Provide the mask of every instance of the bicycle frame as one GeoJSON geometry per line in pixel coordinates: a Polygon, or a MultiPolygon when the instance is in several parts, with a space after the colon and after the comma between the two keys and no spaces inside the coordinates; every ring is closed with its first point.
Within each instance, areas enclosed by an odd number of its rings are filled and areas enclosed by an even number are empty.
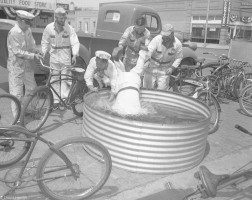
{"type": "MultiPolygon", "coordinates": [[[[18,176],[18,180],[22,180],[22,176],[24,172],[32,154],[35,147],[38,141],[40,141],[44,143],[54,152],[66,163],[66,167],[70,169],[73,174],[75,174],[75,171],[73,167],[71,162],[64,153],[54,148],[54,143],[45,139],[41,137],[42,134],[37,133],[37,134],[29,132],[29,131],[21,126],[15,125],[8,127],[0,127],[0,135],[8,131],[13,131],[25,134],[27,137],[28,138],[9,137],[11,138],[6,137],[2,138],[0,136],[0,141],[5,140],[20,141],[31,142],[32,144],[30,147],[28,152],[24,161],[24,163],[20,171],[18,176]]],[[[14,188],[9,191],[6,195],[11,191],[15,190],[19,185],[21,181],[17,181],[15,184],[14,188]]],[[[33,179],[34,181],[38,181],[37,179],[33,179]]],[[[0,145],[1,147],[1,142],[0,145]]]]}

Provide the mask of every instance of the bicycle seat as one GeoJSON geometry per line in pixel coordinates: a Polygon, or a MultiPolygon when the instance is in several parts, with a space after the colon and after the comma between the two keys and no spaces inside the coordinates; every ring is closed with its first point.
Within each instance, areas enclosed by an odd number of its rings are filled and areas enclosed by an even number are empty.
{"type": "Polygon", "coordinates": [[[210,197],[215,197],[217,193],[217,188],[220,183],[221,182],[225,179],[229,178],[229,175],[226,174],[222,175],[216,175],[212,173],[204,166],[200,166],[198,174],[203,187],[205,190],[206,194],[210,197]]]}

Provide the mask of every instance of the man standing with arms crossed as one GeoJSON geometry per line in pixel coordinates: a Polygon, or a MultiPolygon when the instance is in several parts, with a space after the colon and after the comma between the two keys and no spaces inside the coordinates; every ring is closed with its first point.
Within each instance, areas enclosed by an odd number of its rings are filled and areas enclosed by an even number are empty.
{"type": "MultiPolygon", "coordinates": [[[[9,74],[9,87],[10,93],[18,98],[21,103],[24,102],[24,98],[37,86],[35,81],[34,74],[34,66],[32,62],[33,58],[39,59],[43,57],[39,53],[39,52],[36,48],[35,40],[34,39],[30,28],[31,22],[35,16],[29,12],[21,10],[16,10],[17,18],[17,23],[9,32],[7,39],[7,46],[9,55],[7,62],[7,67],[9,74]],[[23,86],[25,86],[25,96],[23,93],[23,86]]],[[[16,108],[15,109],[12,104],[12,111],[15,116],[16,114],[16,108]]]]}
{"type": "MultiPolygon", "coordinates": [[[[47,25],[43,33],[41,44],[42,48],[42,52],[45,58],[46,53],[49,52],[50,54],[50,66],[53,68],[60,69],[76,64],[76,58],[79,53],[79,48],[80,44],[77,36],[75,30],[71,26],[66,23],[67,15],[66,11],[63,7],[59,7],[54,11],[55,17],[55,21],[47,25]]],[[[58,94],[61,94],[61,98],[66,98],[68,95],[71,83],[69,83],[66,81],[62,81],[60,87],[60,83],[52,85],[58,94]]],[[[71,75],[71,71],[67,69],[62,71],[54,70],[52,74],[71,75]]],[[[59,105],[59,101],[58,97],[54,94],[54,108],[57,109],[59,105]]],[[[52,76],[51,81],[58,80],[60,76],[52,76]]]]}

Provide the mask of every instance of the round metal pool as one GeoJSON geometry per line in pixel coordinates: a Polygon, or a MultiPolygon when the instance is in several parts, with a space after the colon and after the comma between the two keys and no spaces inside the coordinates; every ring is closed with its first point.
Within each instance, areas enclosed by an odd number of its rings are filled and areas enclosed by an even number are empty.
{"type": "Polygon", "coordinates": [[[171,113],[174,108],[178,116],[171,119],[179,119],[180,115],[189,121],[174,120],[176,123],[172,120],[164,121],[166,120],[158,121],[158,116],[153,120],[147,121],[135,119],[130,119],[116,115],[110,114],[97,109],[90,104],[94,99],[101,98],[109,98],[109,90],[102,90],[97,93],[92,92],[88,93],[84,96],[83,121],[83,136],[89,137],[97,140],[104,144],[111,154],[113,166],[134,172],[161,174],[176,173],[188,170],[198,165],[203,159],[206,147],[208,126],[210,121],[210,111],[204,104],[192,98],[170,92],[166,92],[155,90],[141,90],[140,94],[141,102],[147,102],[154,106],[161,105],[168,106],[171,113]]]}

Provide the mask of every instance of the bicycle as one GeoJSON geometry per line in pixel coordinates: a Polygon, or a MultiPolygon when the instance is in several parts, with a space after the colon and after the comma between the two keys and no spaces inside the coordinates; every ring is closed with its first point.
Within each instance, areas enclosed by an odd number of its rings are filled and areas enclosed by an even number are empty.
{"type": "Polygon", "coordinates": [[[203,76],[199,75],[196,71],[201,70],[201,66],[197,66],[183,65],[181,67],[177,69],[178,71],[178,76],[170,75],[170,85],[175,93],[176,92],[189,96],[190,96],[202,102],[206,105],[207,105],[210,110],[211,114],[211,117],[209,127],[208,134],[212,134],[213,133],[218,129],[218,125],[220,120],[220,115],[221,109],[218,101],[215,96],[212,92],[213,89],[211,85],[211,81],[210,80],[214,77],[212,76],[203,76]],[[189,71],[194,71],[193,73],[196,77],[190,76],[184,76],[185,73],[183,73],[184,70],[189,71]]]}
{"type": "Polygon", "coordinates": [[[221,90],[216,94],[217,98],[220,94],[220,91],[226,96],[230,98],[238,98],[240,92],[242,88],[246,86],[249,80],[252,80],[252,74],[251,72],[245,73],[245,72],[244,68],[250,66],[248,62],[238,61],[240,60],[232,59],[229,58],[225,55],[217,55],[211,52],[205,52],[202,54],[210,54],[216,57],[218,57],[218,61],[205,64],[201,67],[204,69],[210,68],[210,72],[211,74],[216,76],[217,77],[216,81],[217,83],[218,81],[221,86],[221,90]]]}
{"type": "Polygon", "coordinates": [[[40,189],[45,196],[51,199],[58,200],[67,200],[71,199],[76,200],[86,199],[98,191],[106,182],[111,172],[112,165],[111,161],[111,157],[107,149],[100,143],[90,138],[82,137],[74,137],[63,140],[55,144],[41,137],[42,133],[32,133],[25,128],[18,125],[14,125],[9,127],[0,127],[0,168],[6,167],[10,170],[6,173],[5,177],[0,179],[0,181],[5,182],[10,189],[2,197],[2,199],[7,198],[11,194],[15,192],[15,190],[33,186],[34,185],[27,186],[24,184],[33,183],[37,183],[40,189]],[[49,148],[42,156],[37,166],[34,165],[30,167],[27,166],[36,145],[38,141],[45,143],[49,148]],[[19,162],[19,161],[26,156],[26,157],[21,163],[21,167],[14,165],[18,169],[13,173],[9,167],[19,162]],[[32,175],[31,170],[36,167],[36,171],[32,175]]]}
{"type": "Polygon", "coordinates": [[[251,117],[252,117],[252,84],[247,85],[245,88],[242,89],[242,90],[239,97],[239,103],[240,107],[245,114],[251,117]]]}
{"type": "MultiPolygon", "coordinates": [[[[201,198],[205,199],[211,197],[213,198],[216,197],[218,191],[228,186],[237,185],[243,182],[247,181],[252,178],[252,168],[247,169],[243,169],[252,162],[251,160],[250,162],[240,168],[233,173],[229,175],[230,174],[225,174],[217,175],[210,172],[208,168],[204,166],[199,166],[199,171],[194,174],[194,177],[200,181],[198,185],[196,190],[192,193],[186,196],[183,200],[188,200],[191,198],[195,199],[194,197],[197,195],[201,195],[201,198]]],[[[252,136],[252,133],[251,133],[247,130],[239,125],[234,126],[243,132],[248,134],[252,136]]]]}
{"type": "Polygon", "coordinates": [[[21,111],[21,105],[19,100],[14,96],[10,94],[0,94],[0,126],[7,126],[16,124],[19,119],[21,111]]]}
{"type": "Polygon", "coordinates": [[[84,78],[84,73],[85,69],[81,68],[77,68],[73,66],[69,67],[65,67],[61,69],[53,69],[50,67],[45,65],[41,59],[40,61],[41,65],[46,68],[50,69],[49,75],[45,85],[37,87],[28,97],[24,103],[20,118],[20,124],[26,128],[33,133],[37,132],[43,125],[52,111],[53,109],[53,92],[57,96],[60,102],[60,107],[63,107],[67,109],[72,109],[77,116],[82,117],[83,113],[82,110],[83,96],[88,90],[85,83],[84,78]],[[61,98],[61,95],[54,89],[53,85],[59,83],[61,87],[61,81],[67,81],[71,83],[69,93],[66,99],[61,98]],[[72,71],[73,75],[61,75],[65,77],[62,78],[60,74],[52,74],[52,70],[61,71],[66,70],[64,69],[68,69],[72,71]],[[61,79],[50,82],[53,76],[60,76],[61,79]]]}

